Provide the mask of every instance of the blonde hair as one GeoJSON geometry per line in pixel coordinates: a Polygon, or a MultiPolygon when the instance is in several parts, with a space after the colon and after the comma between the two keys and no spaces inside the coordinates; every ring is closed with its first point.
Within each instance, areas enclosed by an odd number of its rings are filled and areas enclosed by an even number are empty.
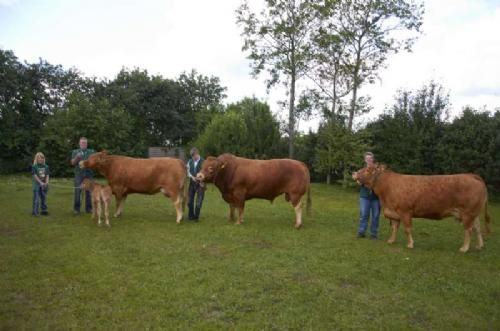
{"type": "Polygon", "coordinates": [[[35,156],[33,161],[33,165],[36,165],[37,164],[37,160],[39,156],[43,157],[43,164],[45,164],[45,157],[43,153],[41,152],[37,152],[35,156]]]}

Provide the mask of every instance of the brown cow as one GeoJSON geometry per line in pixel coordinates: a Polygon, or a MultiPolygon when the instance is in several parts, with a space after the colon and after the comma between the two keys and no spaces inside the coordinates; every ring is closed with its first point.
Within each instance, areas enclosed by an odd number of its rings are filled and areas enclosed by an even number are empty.
{"type": "Polygon", "coordinates": [[[229,154],[224,154],[217,157],[208,157],[203,163],[202,168],[196,177],[201,181],[214,183],[220,191],[224,200],[230,205],[230,221],[234,221],[234,208],[238,209],[238,219],[236,224],[242,224],[245,201],[255,198],[266,199],[272,201],[278,196],[284,193],[286,200],[291,202],[296,213],[295,228],[300,228],[302,224],[302,197],[307,191],[307,211],[309,212],[311,204],[310,193],[310,177],[308,168],[301,162],[289,159],[257,160],[246,159],[229,154]]]}
{"type": "Polygon", "coordinates": [[[183,196],[186,173],[185,163],[181,160],[167,157],[147,159],[134,158],[115,155],[108,155],[107,152],[100,152],[91,155],[88,159],[79,163],[80,168],[89,168],[97,171],[105,176],[116,198],[117,209],[114,217],[120,216],[122,212],[124,202],[128,194],[134,193],[153,194],[161,192],[168,197],[174,202],[177,215],[176,222],[179,224],[183,216],[183,196]]]}
{"type": "Polygon", "coordinates": [[[484,208],[486,231],[490,233],[490,217],[487,207],[488,201],[487,188],[481,177],[473,174],[440,175],[428,176],[408,175],[400,174],[387,170],[382,165],[368,168],[364,168],[352,174],[354,179],[373,190],[379,198],[386,218],[391,219],[392,233],[388,241],[391,245],[396,239],[396,234],[401,220],[404,224],[408,242],[407,247],[413,248],[412,227],[412,217],[418,217],[438,220],[449,216],[453,216],[463,223],[465,233],[463,244],[459,252],[467,252],[470,245],[470,236],[472,228],[477,232],[477,248],[480,249],[484,246],[480,228],[479,216],[482,209],[484,208]]]}

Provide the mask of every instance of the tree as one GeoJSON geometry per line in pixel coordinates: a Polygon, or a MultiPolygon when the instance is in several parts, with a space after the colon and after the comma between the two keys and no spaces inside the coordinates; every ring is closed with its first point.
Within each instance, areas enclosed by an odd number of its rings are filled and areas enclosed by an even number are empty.
{"type": "Polygon", "coordinates": [[[347,84],[348,85],[331,93],[329,97],[338,97],[351,89],[352,93],[348,115],[347,127],[352,130],[354,116],[364,109],[360,106],[358,92],[360,87],[366,82],[373,82],[377,75],[379,69],[385,64],[388,54],[397,52],[403,49],[410,51],[422,24],[423,5],[411,0],[326,0],[321,5],[317,6],[322,22],[315,39],[317,48],[317,53],[323,63],[319,72],[320,78],[329,79],[336,89],[339,85],[347,84]]]}
{"type": "MultiPolygon", "coordinates": [[[[226,96],[226,87],[221,86],[219,77],[211,76],[210,77],[199,74],[196,70],[193,70],[188,73],[184,72],[178,77],[178,82],[186,95],[187,99],[195,118],[195,128],[197,134],[203,132],[204,128],[208,125],[214,116],[223,112],[224,108],[222,103],[226,96]]],[[[196,135],[192,138],[195,139],[196,135]]]]}
{"type": "Polygon", "coordinates": [[[302,0],[266,0],[264,9],[258,14],[252,11],[246,1],[237,9],[237,23],[243,27],[243,34],[244,40],[243,51],[250,51],[249,57],[255,77],[265,70],[269,73],[270,77],[267,81],[268,89],[279,82],[283,82],[287,87],[289,97],[288,104],[288,128],[287,132],[289,137],[289,157],[294,158],[294,144],[296,117],[295,101],[296,97],[296,82],[305,75],[309,56],[309,37],[313,19],[313,12],[310,1],[302,0]]]}
{"type": "Polygon", "coordinates": [[[131,71],[122,69],[115,79],[106,86],[106,96],[114,107],[124,108],[132,117],[137,129],[131,138],[143,150],[136,150],[135,154],[144,154],[147,146],[173,146],[182,144],[182,141],[190,140],[194,137],[196,128],[190,122],[194,116],[191,107],[191,102],[184,89],[178,82],[158,76],[149,76],[146,70],[135,69],[131,71]]]}
{"type": "Polygon", "coordinates": [[[247,141],[248,130],[243,115],[237,112],[231,111],[215,117],[202,134],[198,138],[195,145],[197,145],[201,152],[207,155],[217,156],[224,153],[231,153],[240,156],[245,156],[249,153],[247,141]]]}
{"type": "Polygon", "coordinates": [[[375,121],[367,125],[366,129],[371,137],[374,152],[378,159],[390,165],[394,170],[407,173],[422,174],[440,173],[440,166],[443,162],[442,155],[439,150],[439,143],[444,133],[450,105],[449,98],[443,87],[432,80],[429,84],[416,91],[399,90],[395,98],[395,104],[375,121]]]}
{"type": "Polygon", "coordinates": [[[84,136],[88,137],[90,145],[97,150],[105,149],[113,153],[130,155],[135,143],[130,137],[135,128],[129,114],[122,108],[112,107],[107,99],[90,99],[79,92],[74,92],[68,98],[67,107],[50,117],[46,123],[38,146],[39,150],[44,151],[51,168],[51,172],[55,175],[69,175],[72,169],[69,163],[71,149],[76,148],[79,137],[84,136]]]}
{"type": "Polygon", "coordinates": [[[327,183],[330,184],[332,175],[342,179],[343,186],[346,186],[352,170],[357,170],[364,154],[368,149],[366,142],[366,135],[362,132],[353,132],[346,127],[342,122],[332,120],[322,124],[318,130],[317,158],[315,168],[319,172],[327,175],[327,183]]]}
{"type": "Polygon", "coordinates": [[[255,98],[245,98],[241,101],[227,107],[228,112],[234,111],[242,115],[247,129],[246,143],[247,157],[259,159],[267,159],[278,155],[281,141],[279,129],[279,123],[273,115],[269,107],[266,103],[261,102],[255,98]]]}

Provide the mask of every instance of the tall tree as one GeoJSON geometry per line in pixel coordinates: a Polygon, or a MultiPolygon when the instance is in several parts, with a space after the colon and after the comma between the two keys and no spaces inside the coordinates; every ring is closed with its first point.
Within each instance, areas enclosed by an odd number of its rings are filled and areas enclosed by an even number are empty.
{"type": "Polygon", "coordinates": [[[255,13],[249,6],[246,0],[237,10],[237,23],[243,27],[243,33],[244,41],[243,50],[251,52],[248,57],[251,61],[254,76],[258,75],[264,70],[268,72],[267,87],[269,88],[282,81],[287,88],[289,98],[288,102],[288,128],[287,132],[289,137],[289,157],[294,158],[294,140],[296,127],[296,82],[305,75],[309,56],[310,34],[314,16],[311,1],[303,0],[266,0],[264,9],[259,13],[255,13]]]}
{"type": "Polygon", "coordinates": [[[413,0],[325,0],[318,8],[323,23],[316,39],[321,54],[330,57],[329,66],[334,68],[330,76],[333,83],[342,82],[336,76],[338,69],[340,74],[345,74],[350,86],[352,93],[348,114],[347,127],[352,130],[354,118],[362,109],[358,93],[361,86],[366,82],[373,82],[377,75],[380,68],[385,64],[388,54],[404,50],[410,51],[422,25],[423,5],[413,0]]]}

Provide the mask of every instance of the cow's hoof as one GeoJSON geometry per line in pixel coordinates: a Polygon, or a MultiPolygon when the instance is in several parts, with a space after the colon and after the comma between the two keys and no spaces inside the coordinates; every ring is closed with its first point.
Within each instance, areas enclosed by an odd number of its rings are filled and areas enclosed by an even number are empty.
{"type": "Polygon", "coordinates": [[[109,229],[110,226],[111,225],[107,223],[106,225],[109,229]]]}
{"type": "Polygon", "coordinates": [[[235,221],[235,225],[240,225],[243,223],[239,221],[237,221],[236,223],[235,221]]]}
{"type": "Polygon", "coordinates": [[[294,228],[295,226],[295,229],[299,230],[297,229],[300,229],[302,226],[301,222],[300,224],[295,224],[294,228]]]}
{"type": "Polygon", "coordinates": [[[386,242],[389,244],[392,244],[396,241],[391,239],[390,239],[386,242]]]}
{"type": "Polygon", "coordinates": [[[414,248],[413,244],[409,244],[408,243],[407,248],[412,249],[414,248]]]}
{"type": "Polygon", "coordinates": [[[458,252],[465,253],[468,251],[468,248],[462,247],[458,250],[460,251],[458,252]]]}
{"type": "Polygon", "coordinates": [[[481,249],[485,246],[476,245],[478,246],[475,246],[476,250],[483,250],[481,249]]]}
{"type": "Polygon", "coordinates": [[[103,225],[100,223],[98,223],[98,226],[101,227],[103,225]]]}

